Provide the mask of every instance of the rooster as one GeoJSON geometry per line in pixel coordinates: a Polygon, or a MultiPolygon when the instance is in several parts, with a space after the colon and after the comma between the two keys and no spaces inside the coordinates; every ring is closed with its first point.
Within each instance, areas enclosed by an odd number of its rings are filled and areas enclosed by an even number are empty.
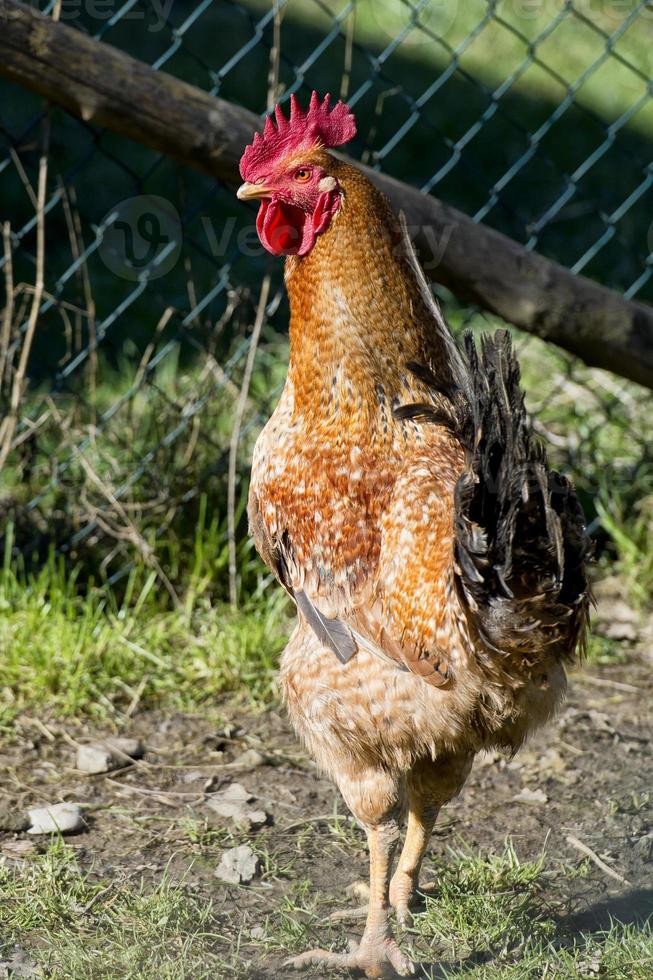
{"type": "Polygon", "coordinates": [[[582,510],[570,482],[549,468],[544,451],[531,435],[509,336],[504,330],[482,339],[479,351],[470,335],[458,346],[447,329],[403,228],[384,197],[358,169],[327,151],[352,139],[357,127],[348,106],[313,95],[306,110],[291,96],[289,117],[278,107],[242,155],[239,199],[260,201],[256,225],[261,242],[272,254],[285,256],[285,280],[291,308],[289,368],[283,394],[254,449],[249,502],[250,530],[261,556],[296,603],[298,620],[280,663],[282,688],[291,723],[320,768],[336,782],[348,807],[366,831],[370,857],[369,903],[364,934],[355,952],[308,951],[288,963],[363,971],[367,977],[413,974],[414,965],[397,944],[390,925],[391,908],[406,923],[437,812],[463,787],[476,752],[500,746],[515,752],[529,733],[552,716],[566,691],[565,665],[584,643],[589,598],[585,571],[588,543],[582,510]],[[407,811],[406,835],[394,874],[391,865],[407,811]]]}

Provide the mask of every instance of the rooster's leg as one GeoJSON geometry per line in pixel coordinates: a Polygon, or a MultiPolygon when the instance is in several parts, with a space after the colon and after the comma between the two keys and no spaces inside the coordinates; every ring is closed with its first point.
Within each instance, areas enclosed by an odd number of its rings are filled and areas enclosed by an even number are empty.
{"type": "Polygon", "coordinates": [[[398,864],[391,882],[389,895],[391,904],[395,910],[400,925],[406,925],[409,917],[409,908],[413,900],[418,886],[419,874],[421,866],[440,807],[427,799],[420,797],[415,798],[409,791],[409,813],[405,840],[398,864]]]}
{"type": "Polygon", "coordinates": [[[471,769],[472,755],[446,757],[435,760],[422,760],[416,764],[407,779],[409,810],[405,842],[390,887],[389,896],[400,924],[406,925],[410,906],[418,886],[420,868],[429,843],[435,821],[441,807],[460,791],[471,769]]]}
{"type": "MultiPolygon", "coordinates": [[[[429,800],[411,794],[406,833],[403,849],[391,882],[389,892],[389,900],[396,913],[398,922],[403,926],[408,925],[409,911],[417,890],[421,865],[440,808],[429,800]]],[[[368,905],[363,907],[333,914],[332,919],[352,919],[366,916],[368,905]]],[[[363,897],[369,900],[369,889],[366,883],[357,881],[347,889],[347,893],[355,897],[363,897]]],[[[424,891],[430,890],[425,886],[424,891]]]]}
{"type": "Polygon", "coordinates": [[[358,948],[354,952],[341,954],[318,949],[309,951],[288,961],[288,965],[299,968],[309,965],[318,964],[328,968],[348,969],[363,972],[368,978],[377,978],[389,975],[412,976],[416,970],[410,959],[401,952],[393,936],[389,919],[390,910],[389,891],[392,861],[399,836],[400,805],[398,801],[397,787],[383,785],[388,779],[381,771],[376,771],[366,779],[352,780],[345,784],[339,780],[341,790],[352,810],[366,829],[370,859],[370,896],[365,929],[358,948]],[[381,808],[382,816],[371,820],[371,811],[381,808]],[[359,807],[355,805],[359,800],[363,805],[359,807]],[[390,800],[388,790],[393,791],[390,800]]]}

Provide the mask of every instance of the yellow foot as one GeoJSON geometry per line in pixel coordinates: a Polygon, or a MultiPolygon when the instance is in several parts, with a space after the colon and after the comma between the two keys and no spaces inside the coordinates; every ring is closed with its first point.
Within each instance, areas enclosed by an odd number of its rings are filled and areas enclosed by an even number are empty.
{"type": "MultiPolygon", "coordinates": [[[[395,910],[399,924],[404,928],[410,923],[410,911],[414,906],[419,904],[419,896],[428,896],[436,892],[436,882],[425,883],[420,886],[415,886],[411,875],[397,870],[392,880],[389,895],[390,904],[395,910]]],[[[330,921],[356,920],[367,916],[368,905],[363,905],[357,908],[346,909],[332,913],[329,917],[330,921]]],[[[365,901],[369,900],[369,887],[366,882],[356,881],[346,888],[345,893],[347,897],[365,901]]]]}
{"type": "Polygon", "coordinates": [[[426,883],[418,887],[412,875],[397,869],[394,874],[390,884],[389,899],[392,906],[395,910],[399,924],[403,927],[409,924],[411,914],[410,909],[419,902],[418,894],[429,895],[435,891],[435,883],[426,883]]]}
{"type": "Polygon", "coordinates": [[[362,919],[366,919],[368,914],[368,904],[357,908],[339,910],[330,914],[328,918],[329,921],[348,921],[362,919]]]}
{"type": "Polygon", "coordinates": [[[370,890],[369,884],[365,881],[359,880],[354,882],[346,888],[345,893],[347,897],[362,901],[369,902],[370,890]]]}
{"type": "Polygon", "coordinates": [[[360,946],[352,953],[338,953],[317,949],[312,950],[287,960],[284,965],[298,970],[308,966],[317,965],[322,967],[349,970],[362,972],[367,978],[403,977],[415,975],[415,966],[411,960],[402,953],[394,939],[389,937],[374,943],[362,940],[360,946]]]}

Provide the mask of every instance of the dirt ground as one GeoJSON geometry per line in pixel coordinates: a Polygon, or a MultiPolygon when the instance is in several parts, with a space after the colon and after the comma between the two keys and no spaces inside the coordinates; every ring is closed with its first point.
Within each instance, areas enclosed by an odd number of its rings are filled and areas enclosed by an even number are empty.
{"type": "MultiPolygon", "coordinates": [[[[146,750],[142,761],[105,775],[85,776],[74,768],[76,744],[103,736],[109,732],[23,718],[19,740],[0,755],[4,811],[23,812],[27,806],[71,800],[83,805],[87,829],[66,838],[84,868],[100,881],[116,882],[129,876],[156,882],[165,873],[206,902],[212,900],[227,964],[237,946],[248,976],[262,978],[284,977],[282,943],[260,942],[264,934],[274,933],[275,916],[282,907],[286,932],[302,914],[296,899],[301,881],[306,895],[319,893],[320,920],[312,928],[311,940],[331,941],[340,934],[360,937],[361,921],[341,921],[325,930],[331,911],[353,906],[344,889],[355,879],[367,876],[363,834],[350,824],[335,788],[317,774],[294,738],[280,710],[256,716],[223,707],[220,720],[147,713],[127,723],[120,734],[140,737],[146,750]],[[249,834],[213,812],[206,801],[233,780],[244,785],[271,823],[249,834]],[[224,850],[249,840],[262,859],[262,870],[250,885],[229,886],[213,875],[224,850]],[[234,760],[253,747],[265,757],[262,765],[234,764],[234,760]]],[[[501,850],[509,834],[520,859],[534,859],[545,849],[548,869],[542,901],[552,902],[559,918],[572,933],[609,926],[610,917],[629,923],[653,911],[653,793],[653,767],[651,719],[652,670],[641,658],[625,665],[586,668],[572,674],[568,701],[557,722],[541,733],[512,761],[497,756],[478,759],[462,796],[445,810],[432,841],[432,852],[442,858],[448,846],[465,845],[486,852],[501,850]],[[585,874],[557,876],[554,869],[561,863],[574,867],[583,864],[585,874]],[[581,850],[584,845],[600,858],[607,871],[581,850]]],[[[5,861],[12,862],[15,841],[29,839],[25,833],[0,833],[5,861]]],[[[424,877],[434,875],[427,859],[424,877]]]]}

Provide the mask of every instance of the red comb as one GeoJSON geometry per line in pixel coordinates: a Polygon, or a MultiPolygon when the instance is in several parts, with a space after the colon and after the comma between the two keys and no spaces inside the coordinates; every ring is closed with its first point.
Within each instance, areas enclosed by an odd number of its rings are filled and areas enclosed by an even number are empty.
{"type": "Polygon", "coordinates": [[[329,93],[320,103],[317,93],[313,91],[308,109],[302,109],[293,93],[290,98],[290,118],[285,117],[279,105],[275,107],[276,126],[271,116],[266,117],[263,134],[255,134],[253,141],[246,149],[240,161],[240,172],[243,180],[253,182],[268,174],[273,161],[289,152],[318,145],[328,148],[341,145],[351,140],[356,134],[355,119],[348,106],[340,101],[331,110],[329,93]]]}

